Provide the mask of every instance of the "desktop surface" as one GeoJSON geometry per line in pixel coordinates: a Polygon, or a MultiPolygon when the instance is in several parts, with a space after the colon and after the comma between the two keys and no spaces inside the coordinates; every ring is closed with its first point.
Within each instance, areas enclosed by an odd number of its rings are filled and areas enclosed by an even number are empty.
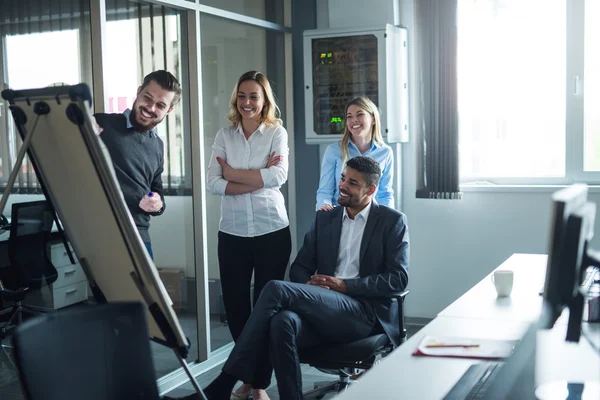
{"type": "Polygon", "coordinates": [[[502,321],[484,321],[479,319],[469,318],[462,319],[438,317],[428,324],[363,376],[359,379],[360,384],[352,385],[348,391],[340,395],[335,399],[346,400],[361,398],[385,398],[424,399],[441,399],[445,396],[471,365],[482,361],[476,359],[432,357],[416,357],[411,355],[425,335],[442,335],[468,338],[497,339],[519,339],[527,331],[529,324],[524,322],[502,321]]]}
{"type": "Polygon", "coordinates": [[[532,322],[537,320],[541,314],[543,297],[539,295],[539,289],[543,287],[546,271],[547,255],[541,254],[513,254],[495,270],[514,270],[514,281],[512,293],[509,297],[497,297],[491,278],[493,271],[458,299],[452,303],[437,315],[441,317],[481,318],[490,319],[515,320],[523,322],[532,322]]]}
{"type": "MultiPolygon", "coordinates": [[[[443,399],[471,366],[482,361],[473,359],[411,356],[413,352],[425,335],[482,339],[518,340],[523,338],[533,322],[541,315],[542,299],[538,292],[544,281],[547,256],[543,255],[515,254],[498,268],[514,269],[515,273],[515,283],[512,296],[498,299],[489,275],[445,309],[432,321],[363,376],[360,380],[360,384],[354,385],[336,398],[343,400],[362,398],[374,398],[443,399]]],[[[590,343],[600,343],[600,324],[584,324],[583,330],[591,333],[591,341],[582,338],[578,344],[565,342],[567,327],[564,322],[569,315],[566,309],[561,319],[552,330],[536,332],[535,356],[524,357],[530,363],[528,373],[519,375],[521,379],[515,390],[525,390],[530,397],[532,390],[531,382],[539,385],[560,381],[573,381],[578,380],[598,382],[600,375],[600,353],[590,343]]]]}

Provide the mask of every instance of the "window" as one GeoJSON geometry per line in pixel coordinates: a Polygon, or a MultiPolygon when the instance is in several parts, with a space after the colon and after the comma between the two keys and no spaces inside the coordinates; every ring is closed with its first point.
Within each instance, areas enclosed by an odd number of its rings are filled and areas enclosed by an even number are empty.
{"type": "Polygon", "coordinates": [[[587,0],[585,4],[584,51],[584,72],[585,76],[584,87],[585,100],[584,105],[585,124],[584,137],[584,171],[600,172],[600,52],[597,51],[600,47],[600,28],[594,18],[600,15],[600,1],[596,0],[587,0]]]}
{"type": "Polygon", "coordinates": [[[457,15],[457,58],[460,168],[461,182],[486,181],[501,184],[564,184],[576,181],[593,181],[597,178],[589,171],[600,171],[600,119],[596,111],[600,105],[600,57],[593,49],[600,45],[598,38],[599,29],[592,24],[592,15],[600,10],[597,0],[458,0],[457,15]],[[585,38],[585,52],[580,52],[585,38]],[[585,113],[580,110],[585,102],[585,113]]]}
{"type": "MultiPolygon", "coordinates": [[[[22,89],[37,88],[60,84],[72,84],[84,82],[91,86],[89,49],[90,45],[89,26],[89,6],[87,2],[72,0],[52,3],[40,0],[32,0],[27,8],[22,8],[15,2],[0,1],[0,88],[22,89]]],[[[4,189],[15,163],[21,144],[21,139],[16,130],[7,104],[0,98],[0,191],[4,189]]],[[[30,160],[26,156],[22,163],[13,188],[16,193],[27,194],[42,193],[30,160]]]]}
{"type": "MultiPolygon", "coordinates": [[[[142,82],[145,75],[155,70],[166,69],[175,75],[183,86],[181,67],[182,63],[180,11],[162,6],[129,1],[107,4],[107,16],[105,52],[104,56],[105,64],[104,78],[106,90],[107,107],[106,113],[120,113],[131,107],[136,97],[137,89],[142,82]]],[[[165,148],[165,159],[162,180],[165,193],[169,195],[189,195],[191,190],[190,172],[186,170],[186,159],[189,155],[185,143],[183,121],[184,98],[166,118],[165,121],[157,126],[157,134],[163,141],[165,148]]]]}

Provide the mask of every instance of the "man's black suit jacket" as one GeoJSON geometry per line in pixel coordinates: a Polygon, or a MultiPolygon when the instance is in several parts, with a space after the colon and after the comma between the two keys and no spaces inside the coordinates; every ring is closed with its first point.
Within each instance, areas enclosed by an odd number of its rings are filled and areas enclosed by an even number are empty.
{"type": "MultiPolygon", "coordinates": [[[[387,335],[395,346],[400,345],[399,319],[398,303],[390,296],[404,290],[408,284],[409,239],[406,217],[403,213],[372,201],[372,205],[363,234],[360,251],[360,264],[359,277],[345,280],[347,287],[347,295],[365,300],[372,305],[379,321],[387,335]]],[[[344,207],[339,206],[330,211],[318,211],[313,226],[305,236],[303,245],[290,269],[290,278],[293,282],[306,283],[316,274],[335,276],[338,256],[344,207]]]]}

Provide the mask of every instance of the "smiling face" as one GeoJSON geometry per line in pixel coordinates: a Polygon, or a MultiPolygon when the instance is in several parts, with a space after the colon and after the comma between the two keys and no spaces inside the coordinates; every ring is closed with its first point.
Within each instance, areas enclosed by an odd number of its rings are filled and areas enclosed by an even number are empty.
{"type": "Polygon", "coordinates": [[[265,98],[262,86],[254,80],[248,80],[241,83],[238,88],[237,99],[237,108],[241,116],[242,120],[252,120],[256,121],[260,120],[262,111],[265,104],[265,98]]]}
{"type": "Polygon", "coordinates": [[[350,167],[346,167],[343,171],[338,185],[339,193],[338,203],[345,207],[359,211],[363,209],[370,201],[371,196],[374,192],[377,186],[373,185],[369,186],[365,179],[364,174],[350,167]]]}
{"type": "Polygon", "coordinates": [[[133,104],[130,118],[134,129],[138,132],[146,132],[152,129],[162,121],[165,116],[173,110],[172,103],[176,93],[163,89],[156,81],[150,81],[144,89],[138,88],[138,94],[136,99],[133,104]]]}
{"type": "Polygon", "coordinates": [[[372,139],[372,131],[375,121],[372,115],[364,109],[356,105],[352,104],[347,108],[346,125],[350,133],[352,138],[361,137],[370,140],[372,139]]]}

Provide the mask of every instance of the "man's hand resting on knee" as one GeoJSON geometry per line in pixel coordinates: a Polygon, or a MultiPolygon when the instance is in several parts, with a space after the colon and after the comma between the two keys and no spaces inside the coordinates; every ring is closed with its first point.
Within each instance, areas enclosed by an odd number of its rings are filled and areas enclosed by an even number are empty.
{"type": "Polygon", "coordinates": [[[311,280],[307,282],[307,284],[320,287],[331,290],[341,293],[346,293],[347,289],[346,284],[344,280],[327,275],[316,274],[311,277],[311,280]]]}

